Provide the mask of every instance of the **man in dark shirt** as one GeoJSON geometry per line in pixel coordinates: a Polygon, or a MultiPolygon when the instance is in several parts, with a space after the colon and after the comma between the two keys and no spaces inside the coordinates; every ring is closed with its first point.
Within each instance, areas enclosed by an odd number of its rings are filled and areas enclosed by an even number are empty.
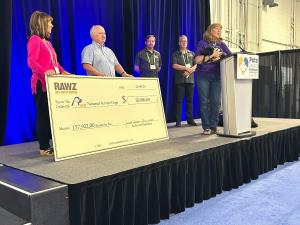
{"type": "Polygon", "coordinates": [[[174,79],[176,95],[176,126],[179,127],[181,126],[182,108],[182,103],[185,95],[186,97],[186,107],[187,123],[192,126],[196,126],[197,125],[193,119],[193,104],[194,82],[194,73],[196,69],[197,64],[194,62],[194,58],[195,54],[187,48],[188,41],[186,35],[181,35],[179,38],[179,50],[173,53],[172,58],[172,67],[174,71],[174,79]]]}
{"type": "Polygon", "coordinates": [[[137,73],[139,73],[140,77],[158,77],[158,72],[160,71],[162,63],[160,54],[158,51],[154,50],[155,42],[155,36],[153,35],[147,35],[145,41],[145,48],[137,53],[135,61],[135,65],[134,68],[137,73]]]}

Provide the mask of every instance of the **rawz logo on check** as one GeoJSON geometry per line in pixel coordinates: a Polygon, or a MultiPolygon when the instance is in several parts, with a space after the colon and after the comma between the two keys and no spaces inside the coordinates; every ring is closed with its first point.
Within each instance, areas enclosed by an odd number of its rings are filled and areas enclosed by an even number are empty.
{"type": "Polygon", "coordinates": [[[62,90],[77,90],[77,86],[76,88],[77,83],[72,83],[58,82],[54,82],[54,89],[57,90],[61,91],[62,90]]]}

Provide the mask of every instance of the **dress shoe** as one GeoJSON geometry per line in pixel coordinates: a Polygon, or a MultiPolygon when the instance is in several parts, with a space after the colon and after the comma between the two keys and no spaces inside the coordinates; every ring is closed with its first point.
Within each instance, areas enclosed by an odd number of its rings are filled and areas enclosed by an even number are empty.
{"type": "Polygon", "coordinates": [[[53,148],[49,148],[44,150],[40,149],[40,155],[43,156],[53,156],[54,155],[54,151],[53,148]]]}
{"type": "Polygon", "coordinates": [[[181,127],[181,122],[176,122],[176,127],[181,127]]]}
{"type": "Polygon", "coordinates": [[[193,120],[189,121],[186,122],[191,126],[197,126],[197,123],[193,120]]]}

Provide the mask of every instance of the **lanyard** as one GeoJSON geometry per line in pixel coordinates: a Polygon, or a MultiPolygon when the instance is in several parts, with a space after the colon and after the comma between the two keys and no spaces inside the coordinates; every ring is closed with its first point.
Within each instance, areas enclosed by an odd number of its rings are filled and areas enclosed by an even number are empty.
{"type": "MultiPolygon", "coordinates": [[[[52,64],[55,68],[55,64],[54,59],[52,53],[52,52],[49,47],[44,38],[43,41],[47,48],[50,54],[52,64]]],[[[57,62],[56,63],[57,65],[57,62]]]]}
{"type": "Polygon", "coordinates": [[[181,54],[185,65],[190,63],[189,62],[187,51],[185,54],[181,54]],[[185,56],[186,54],[186,58],[185,56]]]}
{"type": "MultiPolygon", "coordinates": [[[[146,52],[149,63],[151,65],[150,57],[149,56],[148,52],[146,52]]],[[[153,62],[155,65],[155,60],[154,53],[153,54],[153,62]]]]}

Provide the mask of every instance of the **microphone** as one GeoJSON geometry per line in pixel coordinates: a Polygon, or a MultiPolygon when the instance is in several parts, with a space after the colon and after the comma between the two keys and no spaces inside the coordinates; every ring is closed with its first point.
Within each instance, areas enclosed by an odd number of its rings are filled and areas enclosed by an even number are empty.
{"type": "Polygon", "coordinates": [[[226,41],[236,46],[240,49],[241,53],[247,53],[247,52],[242,46],[241,39],[239,44],[238,44],[227,39],[224,39],[224,41],[226,41]]]}

